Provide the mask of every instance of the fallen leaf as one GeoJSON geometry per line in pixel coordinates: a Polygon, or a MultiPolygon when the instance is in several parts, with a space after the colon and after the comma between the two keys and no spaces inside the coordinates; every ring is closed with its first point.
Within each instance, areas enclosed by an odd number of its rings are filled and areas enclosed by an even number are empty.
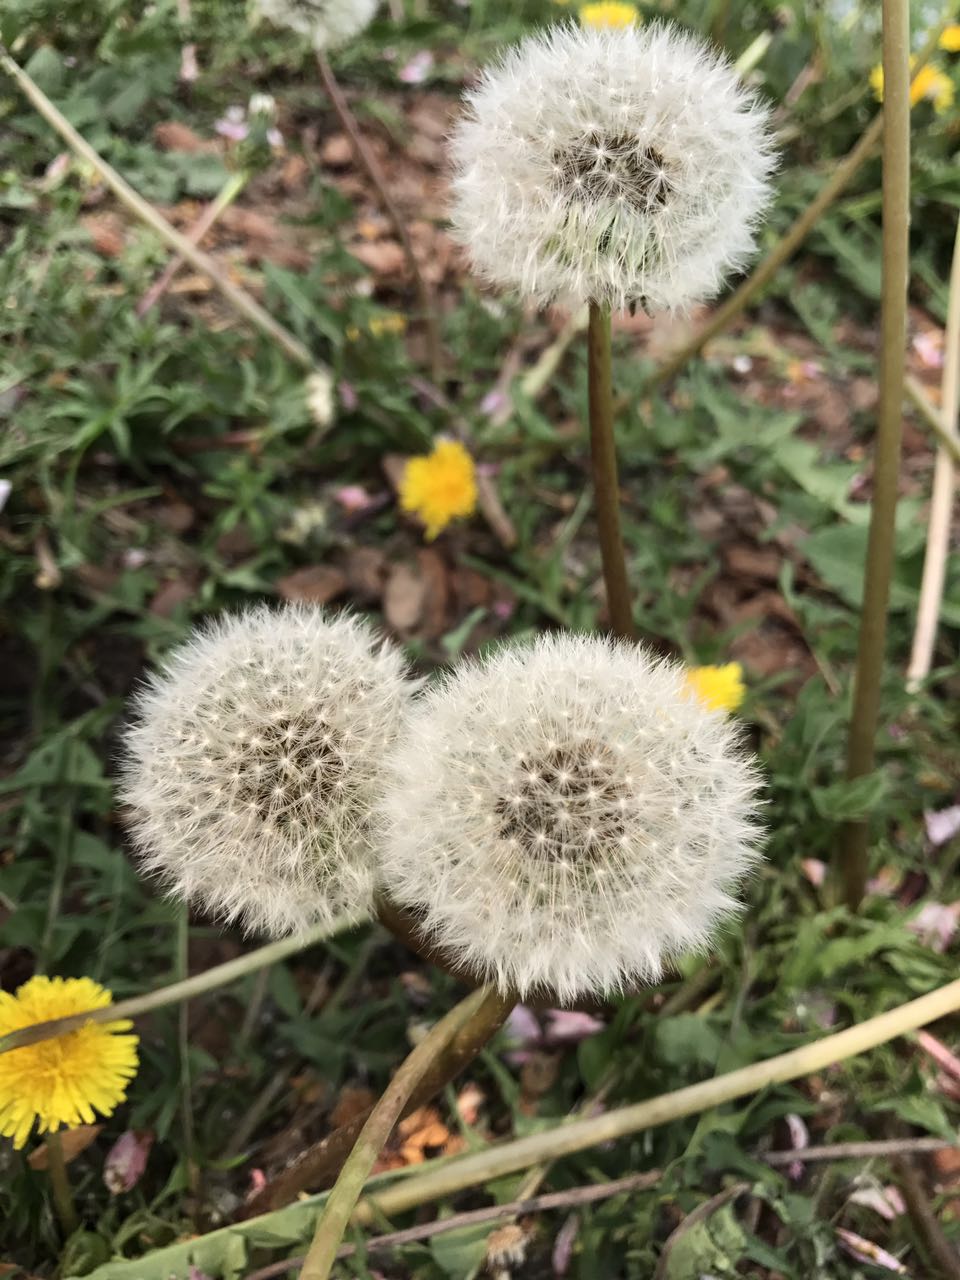
{"type": "Polygon", "coordinates": [[[400,563],[393,567],[387,580],[383,598],[384,617],[390,627],[400,633],[412,631],[421,618],[427,589],[427,585],[419,573],[408,564],[400,563]]]}
{"type": "Polygon", "coordinates": [[[191,153],[219,153],[220,147],[216,140],[202,138],[186,125],[178,121],[160,122],[154,127],[153,134],[154,141],[161,150],[191,153]]]}
{"type": "Polygon", "coordinates": [[[521,1108],[529,1111],[529,1104],[534,1103],[552,1088],[558,1078],[560,1063],[560,1055],[534,1051],[528,1056],[521,1069],[521,1089],[528,1108],[521,1108]]]}
{"type": "Polygon", "coordinates": [[[196,585],[187,579],[181,578],[166,580],[158,589],[150,602],[149,609],[151,614],[161,617],[170,617],[180,605],[193,598],[196,591],[196,585]]]}
{"type": "Polygon", "coordinates": [[[782,556],[778,549],[771,547],[756,547],[751,545],[736,543],[723,548],[723,559],[729,571],[738,576],[764,581],[776,582],[779,578],[782,562],[782,556]]]}
{"type": "Polygon", "coordinates": [[[320,157],[322,163],[331,168],[347,168],[353,161],[353,149],[348,136],[344,133],[336,133],[326,139],[321,148],[320,157]]]}
{"type": "Polygon", "coordinates": [[[107,212],[82,216],[80,221],[90,237],[93,248],[100,256],[108,258],[118,258],[125,248],[125,238],[123,222],[114,214],[107,212]]]}
{"type": "Polygon", "coordinates": [[[344,1086],[340,1093],[336,1104],[330,1114],[330,1122],[333,1126],[338,1127],[349,1122],[368,1111],[374,1104],[377,1096],[368,1088],[361,1086],[344,1086]]]}
{"type": "Polygon", "coordinates": [[[386,577],[386,557],[379,548],[358,546],[353,548],[348,552],[344,565],[344,569],[350,595],[362,603],[370,603],[379,601],[383,593],[386,577]]]}
{"type": "Polygon", "coordinates": [[[326,604],[344,592],[348,580],[340,570],[330,566],[315,565],[305,567],[294,571],[277,580],[274,585],[278,594],[287,601],[317,604],[326,604]]]}
{"type": "MultiPolygon", "coordinates": [[[[93,1143],[103,1128],[101,1124],[81,1125],[59,1131],[64,1160],[67,1165],[93,1143]]],[[[28,1165],[35,1170],[46,1170],[48,1166],[48,1148],[44,1142],[31,1151],[27,1158],[28,1165]]]]}
{"type": "Polygon", "coordinates": [[[377,276],[395,276],[404,274],[406,266],[406,257],[402,246],[394,240],[382,240],[374,243],[357,245],[350,248],[350,253],[377,276]]]}

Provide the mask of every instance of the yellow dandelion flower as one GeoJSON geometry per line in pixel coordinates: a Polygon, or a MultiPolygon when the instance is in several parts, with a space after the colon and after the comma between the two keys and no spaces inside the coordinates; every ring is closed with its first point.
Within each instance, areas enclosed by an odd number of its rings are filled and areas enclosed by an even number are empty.
{"type": "MultiPolygon", "coordinates": [[[[401,335],[406,332],[407,324],[407,319],[402,313],[391,311],[386,311],[381,314],[371,317],[366,326],[366,330],[373,338],[379,338],[385,335],[401,335]]],[[[346,328],[345,333],[348,341],[355,342],[359,340],[362,334],[361,329],[355,325],[351,325],[346,328]]]]}
{"type": "MultiPolygon", "coordinates": [[[[23,1148],[35,1120],[41,1133],[94,1122],[96,1110],[106,1117],[124,1100],[127,1083],[137,1074],[137,1035],[121,1034],[133,1025],[128,1019],[87,1025],[57,1037],[0,1054],[0,1135],[11,1137],[16,1148],[23,1148]]],[[[112,994],[93,980],[35,976],[19,988],[14,996],[0,991],[0,1035],[49,1020],[111,1005],[112,994]]]]}
{"type": "Polygon", "coordinates": [[[370,334],[376,338],[385,335],[401,335],[405,333],[407,326],[406,316],[398,312],[387,311],[381,315],[372,317],[368,326],[370,334]]]}
{"type": "Polygon", "coordinates": [[[406,465],[400,485],[400,502],[403,510],[415,514],[424,522],[426,540],[431,540],[455,518],[470,516],[476,510],[477,494],[475,466],[472,458],[463,445],[456,441],[440,440],[431,454],[413,458],[406,465]]]}
{"type": "Polygon", "coordinates": [[[940,49],[949,52],[960,52],[960,24],[951,24],[944,29],[939,38],[938,44],[940,49]]]}
{"type": "Polygon", "coordinates": [[[746,692],[741,664],[735,662],[723,665],[693,667],[686,676],[688,690],[702,701],[708,708],[731,713],[739,708],[743,701],[746,692]]]}
{"type": "MultiPolygon", "coordinates": [[[[950,76],[930,64],[925,64],[915,73],[910,86],[910,103],[912,107],[924,100],[931,100],[936,114],[942,114],[952,106],[954,101],[954,86],[950,76]]],[[[869,81],[877,101],[882,102],[884,95],[884,75],[882,65],[876,65],[870,73],[869,81]]],[[[911,69],[915,68],[917,59],[911,55],[910,63],[911,69]]]]}
{"type": "Polygon", "coordinates": [[[586,4],[578,9],[581,25],[595,29],[606,28],[626,28],[641,21],[639,11],[633,4],[621,2],[617,0],[599,0],[599,2],[586,4]]]}

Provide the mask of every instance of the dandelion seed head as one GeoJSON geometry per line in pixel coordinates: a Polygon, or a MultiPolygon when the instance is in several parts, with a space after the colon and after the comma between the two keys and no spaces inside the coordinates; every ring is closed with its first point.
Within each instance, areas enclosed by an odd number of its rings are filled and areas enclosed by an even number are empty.
{"type": "Polygon", "coordinates": [[[707,944],[719,922],[738,909],[733,890],[757,859],[757,770],[742,756],[736,726],[689,694],[683,669],[602,637],[544,636],[535,645],[505,647],[483,663],[463,667],[422,698],[386,764],[380,876],[386,895],[417,918],[423,934],[459,967],[525,996],[538,991],[568,1000],[659,978],[668,960],[707,944]]]}
{"type": "Polygon", "coordinates": [[[637,301],[651,310],[682,310],[717,293],[727,275],[743,266],[753,251],[756,225],[770,198],[769,176],[774,164],[768,114],[722,56],[697,39],[667,24],[595,28],[564,24],[520,42],[467,96],[467,109],[454,134],[453,231],[471,253],[475,267],[491,283],[513,288],[535,303],[592,301],[618,309],[637,301]]]}
{"type": "Polygon", "coordinates": [[[315,50],[335,49],[346,43],[369,25],[377,9],[379,0],[254,0],[261,15],[276,25],[290,29],[307,38],[315,50]]]}
{"type": "Polygon", "coordinates": [[[208,911],[256,931],[278,936],[318,924],[366,917],[372,905],[373,867],[370,820],[382,752],[397,733],[412,689],[400,654],[359,619],[343,615],[332,617],[306,605],[276,610],[264,607],[214,621],[173,654],[136,700],[136,720],[127,733],[123,791],[143,865],[179,897],[201,903],[208,911]]]}

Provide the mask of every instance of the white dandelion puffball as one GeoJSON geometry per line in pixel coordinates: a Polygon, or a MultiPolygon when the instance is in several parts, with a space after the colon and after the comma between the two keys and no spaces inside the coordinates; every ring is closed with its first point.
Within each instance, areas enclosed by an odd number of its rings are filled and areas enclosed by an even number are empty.
{"type": "Polygon", "coordinates": [[[305,37],[316,50],[334,49],[346,43],[369,25],[377,9],[379,0],[254,0],[261,15],[276,25],[290,29],[305,37]]]}
{"type": "Polygon", "coordinates": [[[211,622],[171,656],[136,699],[136,721],[126,732],[123,797],[131,811],[131,829],[145,866],[177,896],[200,903],[211,913],[278,936],[316,924],[356,921],[371,913],[374,865],[370,820],[384,750],[396,735],[415,685],[407,680],[403,656],[359,619],[305,606],[277,609],[262,607],[211,622]]]}
{"type": "Polygon", "coordinates": [[[754,248],[754,229],[771,195],[768,179],[774,164],[767,114],[721,54],[669,24],[601,30],[564,24],[520,42],[467,96],[467,111],[454,133],[453,229],[481,275],[541,305],[556,299],[570,303],[594,302],[617,309],[638,302],[651,311],[683,309],[717,294],[727,273],[742,267],[754,248]]]}
{"type": "Polygon", "coordinates": [[[535,645],[505,647],[482,664],[465,666],[421,698],[388,760],[382,811],[381,891],[418,920],[421,937],[461,968],[523,997],[543,990],[567,1001],[658,979],[667,960],[705,945],[717,923],[738,908],[731,891],[756,860],[758,773],[740,754],[737,728],[688,692],[683,668],[649,656],[640,649],[595,636],[543,636],[535,645]]]}

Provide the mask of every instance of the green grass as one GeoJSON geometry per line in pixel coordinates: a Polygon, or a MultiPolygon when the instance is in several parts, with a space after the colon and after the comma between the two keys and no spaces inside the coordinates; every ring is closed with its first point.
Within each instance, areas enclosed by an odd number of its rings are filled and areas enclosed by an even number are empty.
{"type": "MultiPolygon", "coordinates": [[[[134,305],[168,258],[152,233],[124,219],[123,249],[107,257],[91,241],[88,218],[114,208],[76,164],[49,171],[62,146],[6,80],[0,83],[0,466],[13,487],[0,523],[0,977],[8,990],[36,971],[96,977],[122,999],[174,980],[184,964],[182,911],[157,897],[129,859],[113,788],[125,702],[141,673],[207,613],[274,596],[277,580],[302,565],[342,563],[356,545],[383,552],[386,565],[417,562],[421,536],[397,511],[381,466],[386,455],[418,452],[449,427],[448,412],[421,393],[416,338],[347,339],[383,308],[411,310],[413,293],[392,283],[356,290],[367,274],[343,246],[358,214],[318,160],[316,142],[335,130],[309,59],[292,38],[249,28],[211,0],[193,6],[202,77],[188,92],[177,83],[180,38],[173,4],[50,5],[19,0],[0,15],[2,39],[81,131],[144,195],[162,205],[213,196],[227,175],[221,157],[159,150],[153,126],[176,119],[206,138],[224,109],[255,88],[275,94],[291,153],[304,152],[308,179],[294,201],[277,196],[273,169],[238,202],[295,224],[312,254],[308,270],[244,264],[242,274],[275,314],[349,385],[332,430],[318,433],[305,407],[301,373],[208,294],[171,294],[142,321],[134,305]],[[345,516],[335,491],[356,482],[385,500],[359,522],[345,516]]],[[[934,681],[917,699],[902,689],[922,557],[929,458],[913,447],[901,526],[877,773],[856,786],[844,783],[845,735],[868,507],[858,487],[873,422],[850,388],[871,374],[879,279],[879,170],[872,162],[743,326],[688,368],[661,400],[645,393],[650,356],[635,336],[614,338],[626,534],[644,639],[691,662],[745,653],[752,690],[743,716],[768,778],[769,855],[687,1010],[662,1020],[651,992],[614,1002],[607,1030],[558,1055],[556,1075],[532,1109],[500,1044],[468,1074],[485,1089],[485,1118],[494,1132],[520,1134],[565,1114],[608,1077],[608,1105],[636,1100],[776,1053],[839,1022],[867,1017],[953,977],[957,958],[926,947],[906,926],[924,902],[957,900],[956,842],[932,853],[922,814],[953,803],[958,789],[956,558],[934,681]],[[830,859],[841,820],[870,813],[874,872],[886,867],[896,893],[874,893],[853,920],[804,874],[803,859],[830,859]],[[812,353],[845,411],[830,430],[823,407],[785,395],[800,353],[812,353]],[[773,576],[759,580],[729,567],[731,544],[772,553],[773,576]]],[[[193,1003],[181,1039],[175,1008],[142,1022],[142,1067],[126,1105],[69,1168],[87,1233],[73,1241],[65,1274],[83,1274],[116,1253],[133,1260],[235,1214],[258,1168],[270,1173],[319,1135],[343,1085],[385,1085],[411,1026],[449,1009],[456,987],[371,926],[193,1003]],[[112,1140],[131,1127],[156,1134],[145,1175],[131,1192],[111,1197],[101,1175],[112,1140]],[[250,1109],[279,1071],[282,1082],[257,1118],[250,1109]],[[228,1142],[249,1118],[252,1135],[237,1153],[228,1142]],[[318,1013],[305,1008],[319,974],[318,1013]]],[[[786,1115],[803,1115],[816,1142],[881,1136],[892,1123],[935,1135],[954,1133],[960,1108],[929,1083],[932,1069],[913,1044],[897,1043],[811,1083],[773,1089],[741,1104],[560,1163],[549,1186],[562,1189],[654,1166],[666,1171],[655,1189],[583,1210],[570,1276],[647,1278],[679,1218],[738,1178],[750,1183],[762,1211],[751,1220],[728,1205],[687,1237],[666,1275],[828,1276],[843,1280],[884,1274],[842,1252],[834,1228],[850,1227],[932,1274],[907,1216],[888,1223],[848,1199],[859,1165],[817,1165],[798,1182],[758,1161],[758,1151],[787,1145],[786,1115]]],[[[437,631],[417,627],[407,643],[424,672],[503,636],[598,625],[599,558],[589,505],[584,344],[574,344],[546,393],[497,426],[483,406],[519,336],[527,364],[552,340],[546,324],[462,278],[443,287],[450,397],[519,532],[508,551],[478,516],[438,544],[448,566],[469,566],[514,601],[512,613],[460,599],[437,631]]],[[[785,154],[768,246],[856,138],[873,108],[866,77],[880,47],[872,5],[844,25],[809,7],[678,0],[662,12],[725,40],[734,57],[769,23],[775,39],[757,74],[760,89],[779,103],[813,56],[824,71],[783,118],[798,131],[785,154]]],[[[422,47],[435,54],[429,91],[455,99],[475,63],[558,11],[533,0],[520,4],[424,5],[397,29],[385,15],[336,61],[365,121],[397,119],[422,88],[399,85],[396,69],[422,47]]],[[[913,304],[940,320],[960,185],[953,159],[959,115],[936,118],[924,103],[916,109],[913,304]]],[[[0,1253],[24,1274],[53,1275],[63,1251],[45,1178],[0,1141],[0,1253]]],[[[390,1258],[353,1259],[344,1274],[434,1279],[473,1275],[484,1242],[440,1237],[390,1258]]],[[[243,941],[197,916],[188,922],[191,972],[230,957],[243,941]]],[[[528,1274],[546,1276],[560,1216],[542,1216],[528,1274]]],[[[239,1276],[297,1241],[279,1236],[221,1264],[239,1276]]],[[[701,960],[664,990],[684,990],[701,960]]],[[[865,1176],[891,1180],[880,1161],[865,1176]]]]}

